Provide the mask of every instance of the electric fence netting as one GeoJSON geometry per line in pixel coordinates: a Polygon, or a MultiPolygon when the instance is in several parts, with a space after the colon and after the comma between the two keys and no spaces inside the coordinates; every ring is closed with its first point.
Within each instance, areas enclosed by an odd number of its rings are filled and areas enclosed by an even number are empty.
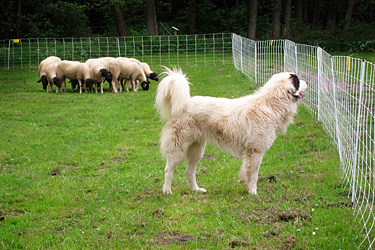
{"type": "Polygon", "coordinates": [[[232,34],[219,34],[187,35],[171,36],[152,36],[130,37],[62,38],[28,38],[22,39],[4,40],[0,42],[0,67],[8,69],[14,67],[31,67],[36,66],[44,59],[49,56],[57,56],[65,60],[74,60],[83,62],[90,58],[107,57],[129,57],[136,58],[141,61],[146,61],[150,66],[161,65],[169,66],[172,65],[197,65],[232,64],[232,34]]]}
{"type": "Polygon", "coordinates": [[[295,43],[288,40],[255,41],[233,34],[233,57],[235,67],[256,82],[264,83],[271,75],[282,70],[292,72],[297,74],[308,83],[308,89],[304,101],[305,105],[316,119],[321,122],[337,147],[343,172],[345,189],[353,203],[353,212],[356,219],[362,228],[358,235],[362,240],[358,248],[373,249],[375,240],[374,231],[375,216],[373,211],[374,199],[374,161],[375,157],[374,124],[375,120],[374,107],[375,92],[374,87],[375,65],[364,60],[349,57],[337,56],[332,56],[319,47],[295,43]]]}
{"type": "Polygon", "coordinates": [[[358,248],[374,249],[375,234],[374,230],[375,216],[373,210],[375,190],[374,161],[375,157],[374,106],[375,92],[374,88],[375,74],[375,65],[369,62],[351,57],[337,56],[332,56],[318,46],[299,44],[286,40],[253,41],[235,34],[224,34],[215,34],[167,36],[129,37],[65,38],[56,38],[4,40],[0,42],[0,67],[7,69],[15,67],[37,67],[40,61],[49,56],[54,55],[66,60],[84,61],[90,58],[110,56],[134,57],[142,61],[146,61],[150,66],[217,65],[232,64],[250,79],[262,85],[275,73],[283,71],[294,72],[308,83],[308,89],[303,102],[312,115],[323,125],[338,150],[344,179],[343,184],[353,202],[353,212],[357,222],[363,227],[357,236],[362,240],[358,248]]]}

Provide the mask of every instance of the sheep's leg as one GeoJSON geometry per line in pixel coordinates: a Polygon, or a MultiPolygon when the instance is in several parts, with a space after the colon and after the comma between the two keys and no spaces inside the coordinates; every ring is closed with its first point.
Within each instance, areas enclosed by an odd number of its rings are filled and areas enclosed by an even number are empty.
{"type": "MultiPolygon", "coordinates": [[[[81,80],[78,80],[79,86],[80,94],[82,94],[82,85],[81,80]]],[[[86,91],[87,93],[87,90],[86,91]]]]}
{"type": "Polygon", "coordinates": [[[133,89],[134,92],[138,92],[136,91],[139,89],[135,88],[135,81],[132,79],[131,78],[133,89]]]}
{"type": "Polygon", "coordinates": [[[118,83],[119,81],[119,92],[122,92],[123,91],[122,82],[123,79],[119,79],[118,83]]]}
{"type": "Polygon", "coordinates": [[[139,88],[139,82],[140,81],[136,80],[136,88],[137,92],[139,88]]]}
{"type": "Polygon", "coordinates": [[[128,79],[125,79],[126,91],[129,92],[129,88],[130,82],[128,79]]]}
{"type": "Polygon", "coordinates": [[[104,81],[101,81],[100,85],[101,91],[102,95],[103,93],[103,85],[104,81]]]}
{"type": "Polygon", "coordinates": [[[111,83],[112,85],[112,89],[114,93],[118,93],[116,86],[116,81],[114,80],[113,79],[111,83]]]}

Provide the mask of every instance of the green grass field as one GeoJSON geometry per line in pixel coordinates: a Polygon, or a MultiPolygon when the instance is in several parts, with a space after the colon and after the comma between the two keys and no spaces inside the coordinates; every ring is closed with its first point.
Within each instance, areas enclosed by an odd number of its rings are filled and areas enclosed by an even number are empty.
{"type": "MultiPolygon", "coordinates": [[[[261,166],[258,187],[258,195],[248,195],[245,185],[239,182],[237,175],[241,162],[209,145],[197,169],[197,180],[199,185],[209,191],[205,194],[190,191],[185,174],[184,162],[177,167],[172,184],[173,195],[162,195],[165,161],[161,156],[159,148],[159,135],[163,125],[154,107],[157,83],[153,82],[148,92],[141,91],[115,94],[108,92],[108,83],[104,94],[54,93],[44,93],[35,69],[22,69],[1,70],[0,78],[0,248],[9,249],[248,249],[355,249],[361,241],[361,237],[356,238],[361,227],[354,219],[350,201],[347,197],[347,191],[343,190],[338,154],[321,125],[311,117],[304,106],[300,106],[294,122],[289,128],[287,134],[280,134],[273,146],[266,154],[261,166]]],[[[231,65],[206,67],[183,67],[191,82],[191,94],[233,98],[252,93],[257,87],[231,65]]],[[[162,68],[153,68],[157,72],[161,72],[162,68]]]]}

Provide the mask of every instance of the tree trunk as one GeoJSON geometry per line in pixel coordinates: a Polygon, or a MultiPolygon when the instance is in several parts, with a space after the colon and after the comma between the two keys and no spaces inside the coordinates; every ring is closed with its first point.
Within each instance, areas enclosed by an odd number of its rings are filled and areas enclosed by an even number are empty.
{"type": "Polygon", "coordinates": [[[188,34],[195,34],[195,18],[196,8],[195,0],[189,0],[189,5],[188,22],[188,34]]]}
{"type": "Polygon", "coordinates": [[[225,10],[225,13],[226,17],[230,32],[233,32],[233,27],[231,23],[230,11],[227,4],[226,0],[222,0],[223,5],[225,10]]]}
{"type": "Polygon", "coordinates": [[[274,0],[274,4],[272,18],[272,39],[276,39],[280,38],[280,20],[282,8],[281,7],[281,0],[274,0]]]}
{"type": "Polygon", "coordinates": [[[17,38],[21,38],[21,20],[22,14],[21,9],[22,5],[21,4],[21,0],[17,0],[17,8],[16,25],[17,29],[16,30],[17,34],[17,38]]]}
{"type": "Polygon", "coordinates": [[[295,7],[295,9],[296,17],[298,21],[298,23],[301,23],[302,25],[303,21],[302,8],[302,1],[300,0],[296,0],[294,1],[295,7]]]}
{"type": "Polygon", "coordinates": [[[315,0],[314,3],[314,13],[313,17],[312,26],[311,25],[312,30],[316,30],[319,24],[320,18],[320,8],[321,0],[315,0]]]}
{"type": "Polygon", "coordinates": [[[248,0],[248,23],[247,38],[255,40],[256,38],[257,18],[258,8],[258,0],[248,0]]]}
{"type": "Polygon", "coordinates": [[[239,0],[235,0],[235,9],[239,10],[240,8],[240,1],[239,0]]]}
{"type": "Polygon", "coordinates": [[[155,4],[154,0],[147,0],[146,3],[145,17],[146,23],[146,27],[149,34],[149,35],[153,35],[157,36],[158,34],[158,28],[157,21],[155,4]]]}
{"type": "Polygon", "coordinates": [[[348,5],[347,11],[345,17],[345,21],[344,30],[347,30],[349,28],[351,20],[354,7],[355,1],[356,0],[349,0],[348,5]]]}
{"type": "Polygon", "coordinates": [[[117,31],[117,35],[120,37],[129,36],[129,33],[125,23],[124,18],[122,12],[121,6],[120,6],[119,2],[115,2],[110,6],[111,8],[112,18],[115,24],[117,31]]]}
{"type": "Polygon", "coordinates": [[[337,9],[337,5],[336,0],[331,0],[326,4],[328,4],[327,8],[324,8],[328,11],[326,12],[327,18],[326,17],[327,24],[327,29],[330,30],[334,30],[336,25],[337,9]]]}
{"type": "Polygon", "coordinates": [[[291,9],[291,4],[292,0],[284,0],[284,16],[283,20],[282,35],[283,38],[287,38],[289,34],[290,25],[291,9]]]}

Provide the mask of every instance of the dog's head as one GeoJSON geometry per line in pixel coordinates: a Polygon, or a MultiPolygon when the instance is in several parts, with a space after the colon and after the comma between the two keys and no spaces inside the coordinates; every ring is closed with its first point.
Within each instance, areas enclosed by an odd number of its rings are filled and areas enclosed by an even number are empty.
{"type": "Polygon", "coordinates": [[[296,102],[304,97],[304,92],[307,87],[306,81],[300,80],[296,74],[287,72],[281,72],[283,73],[274,74],[266,84],[261,88],[260,92],[267,95],[267,96],[272,97],[279,99],[290,100],[296,102]]]}
{"type": "Polygon", "coordinates": [[[38,83],[42,82],[43,90],[46,91],[48,85],[48,81],[46,75],[42,75],[40,79],[37,83],[38,83]]]}
{"type": "Polygon", "coordinates": [[[303,99],[305,95],[304,91],[305,91],[307,87],[307,83],[305,81],[301,80],[299,80],[298,76],[295,74],[291,73],[289,79],[293,86],[294,87],[290,89],[289,93],[293,96],[295,101],[298,101],[299,99],[303,99]]]}

